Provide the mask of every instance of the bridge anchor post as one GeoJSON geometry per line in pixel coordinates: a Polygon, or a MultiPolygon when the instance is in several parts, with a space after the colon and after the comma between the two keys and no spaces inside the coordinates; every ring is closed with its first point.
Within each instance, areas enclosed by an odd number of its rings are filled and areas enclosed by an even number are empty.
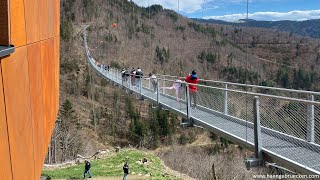
{"type": "MultiPolygon", "coordinates": [[[[312,105],[308,104],[307,111],[307,141],[313,143],[314,143],[315,129],[315,123],[314,118],[315,120],[314,113],[315,115],[314,110],[314,105],[312,105]]],[[[311,101],[314,101],[314,95],[311,95],[310,98],[311,101]]]]}
{"type": "Polygon", "coordinates": [[[132,80],[131,74],[128,79],[128,83],[130,83],[128,85],[129,89],[129,93],[132,93],[131,88],[132,90],[132,82],[131,78],[132,80]]]}
{"type": "Polygon", "coordinates": [[[227,92],[228,88],[228,86],[229,85],[225,84],[224,97],[224,114],[227,115],[228,115],[228,90],[227,92]]]}
{"type": "Polygon", "coordinates": [[[111,77],[112,83],[115,87],[115,78],[114,75],[115,77],[114,71],[113,67],[112,69],[111,67],[111,77]]]}
{"type": "Polygon", "coordinates": [[[143,96],[142,87],[143,89],[142,84],[143,86],[142,81],[142,76],[140,76],[139,79],[140,83],[139,81],[139,90],[140,96],[140,100],[143,100],[143,96]]]}
{"type": "Polygon", "coordinates": [[[188,127],[192,126],[191,114],[191,110],[190,106],[191,108],[190,94],[189,90],[189,86],[190,85],[186,84],[186,99],[187,115],[187,123],[184,123],[183,127],[184,126],[190,126],[188,127]]]}
{"type": "Polygon", "coordinates": [[[119,77],[118,71],[119,70],[115,69],[115,85],[118,86],[118,81],[119,79],[118,75],[119,77]]]}
{"type": "Polygon", "coordinates": [[[254,122],[254,139],[255,151],[255,155],[254,157],[246,158],[245,161],[246,166],[248,170],[252,167],[262,166],[264,164],[263,157],[262,148],[261,129],[260,120],[259,101],[259,97],[257,96],[255,96],[253,104],[254,122]]]}
{"type": "MultiPolygon", "coordinates": [[[[163,78],[163,87],[166,87],[166,80],[164,75],[163,78]]],[[[167,89],[163,88],[163,94],[166,94],[166,90],[167,89]]]]}
{"type": "Polygon", "coordinates": [[[160,90],[159,83],[159,79],[157,79],[157,104],[159,107],[160,103],[160,90]]]}

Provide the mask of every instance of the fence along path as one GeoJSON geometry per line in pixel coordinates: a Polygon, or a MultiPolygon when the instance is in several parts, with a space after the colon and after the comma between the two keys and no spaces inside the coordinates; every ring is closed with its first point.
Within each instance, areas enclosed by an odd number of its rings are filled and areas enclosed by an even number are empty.
{"type": "Polygon", "coordinates": [[[162,86],[171,85],[174,81],[175,77],[166,75],[158,75],[156,91],[154,91],[151,79],[145,78],[141,78],[141,82],[136,86],[132,86],[130,77],[124,82],[121,75],[121,70],[112,68],[106,70],[99,65],[90,54],[87,44],[86,31],[83,32],[85,52],[90,66],[102,77],[120,86],[133,93],[137,94],[142,98],[147,99],[183,116],[188,120],[184,125],[197,125],[224,136],[230,140],[254,151],[257,159],[268,158],[282,166],[302,174],[320,174],[320,102],[316,101],[320,94],[316,92],[303,91],[259,86],[247,85],[217,81],[202,80],[203,83],[198,84],[197,105],[196,109],[191,108],[190,103],[188,84],[184,82],[179,94],[179,101],[177,103],[173,90],[161,89],[162,86]],[[300,97],[294,98],[289,96],[300,97]],[[268,93],[264,92],[268,89],[268,93]]]}

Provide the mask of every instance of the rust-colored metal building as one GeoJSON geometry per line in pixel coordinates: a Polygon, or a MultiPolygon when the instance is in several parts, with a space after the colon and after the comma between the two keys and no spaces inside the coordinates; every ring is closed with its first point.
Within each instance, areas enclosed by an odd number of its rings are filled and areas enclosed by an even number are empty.
{"type": "Polygon", "coordinates": [[[59,37],[60,21],[60,0],[0,0],[0,160],[1,164],[0,171],[0,180],[39,180],[51,135],[53,130],[58,111],[59,101],[59,47],[60,41],[59,37]]]}

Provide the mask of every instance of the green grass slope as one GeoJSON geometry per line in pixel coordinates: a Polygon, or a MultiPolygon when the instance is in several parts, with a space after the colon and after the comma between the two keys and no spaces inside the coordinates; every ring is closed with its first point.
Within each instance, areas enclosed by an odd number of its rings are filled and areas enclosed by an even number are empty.
{"type": "MultiPolygon", "coordinates": [[[[129,164],[130,170],[129,179],[130,175],[139,176],[143,179],[179,179],[175,177],[166,173],[163,163],[159,158],[152,154],[141,151],[135,150],[124,150],[104,159],[91,161],[92,166],[91,171],[93,177],[121,177],[123,174],[122,168],[125,161],[129,164]],[[143,165],[138,161],[145,157],[149,160],[147,164],[143,165]]],[[[58,169],[44,169],[41,176],[50,177],[53,179],[81,179],[83,176],[84,164],[58,169]]]]}

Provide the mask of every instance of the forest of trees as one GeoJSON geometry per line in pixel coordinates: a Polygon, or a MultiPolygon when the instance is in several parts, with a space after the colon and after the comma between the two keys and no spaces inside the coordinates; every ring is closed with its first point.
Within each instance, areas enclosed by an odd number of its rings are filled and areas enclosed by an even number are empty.
{"type": "Polygon", "coordinates": [[[199,54],[198,58],[202,63],[206,61],[212,64],[219,60],[220,58],[220,54],[216,53],[214,53],[202,51],[200,55],[199,54]]]}
{"type": "Polygon", "coordinates": [[[80,139],[78,131],[80,127],[79,120],[78,116],[73,107],[73,104],[67,99],[61,106],[54,130],[49,147],[47,159],[46,160],[48,164],[55,163],[60,163],[70,159],[71,158],[75,158],[78,153],[82,152],[82,143],[80,139]]]}
{"type": "Polygon", "coordinates": [[[319,77],[318,76],[317,72],[313,70],[310,72],[308,72],[300,68],[301,69],[290,69],[285,66],[281,66],[278,70],[276,77],[276,82],[286,88],[302,89],[309,90],[315,90],[313,86],[317,81],[319,77]]]}
{"type": "Polygon", "coordinates": [[[159,46],[157,46],[155,52],[156,58],[156,62],[160,62],[161,65],[163,65],[163,64],[168,62],[170,57],[170,52],[168,48],[167,50],[164,46],[163,48],[159,48],[159,46]]]}

